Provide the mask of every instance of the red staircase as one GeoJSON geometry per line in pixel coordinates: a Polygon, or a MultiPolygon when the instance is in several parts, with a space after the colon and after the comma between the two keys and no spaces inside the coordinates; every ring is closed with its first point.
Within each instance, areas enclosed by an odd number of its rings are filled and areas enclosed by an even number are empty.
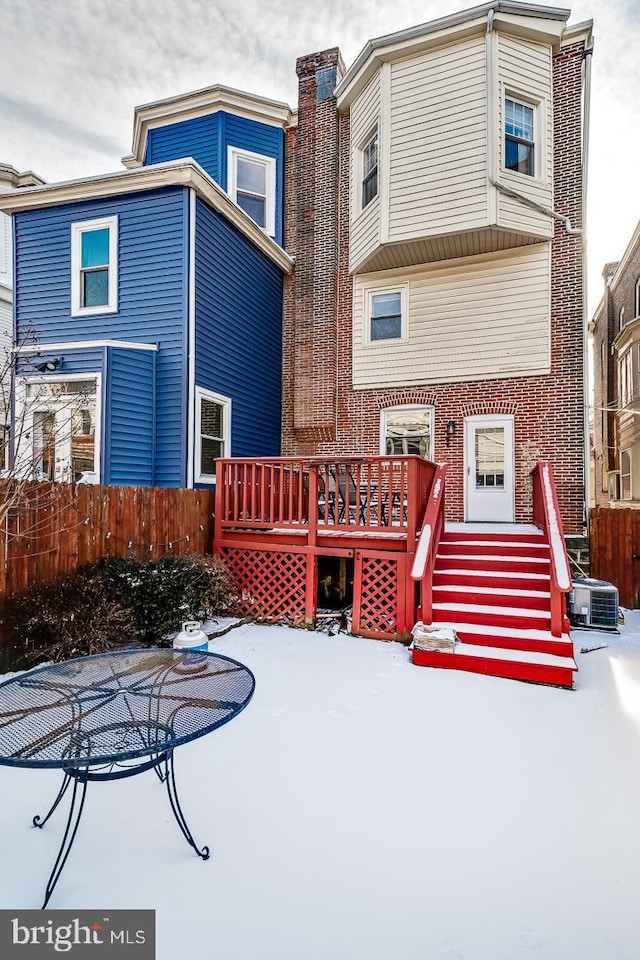
{"type": "Polygon", "coordinates": [[[445,526],[437,543],[432,543],[431,562],[415,568],[414,577],[422,580],[422,618],[426,624],[454,629],[458,639],[454,652],[413,648],[413,662],[419,665],[455,669],[571,688],[576,667],[568,620],[564,611],[564,594],[570,587],[570,576],[549,464],[540,464],[541,477],[534,477],[534,488],[544,500],[546,487],[546,504],[533,512],[536,526],[507,524],[499,531],[492,525],[460,524],[445,526]]]}

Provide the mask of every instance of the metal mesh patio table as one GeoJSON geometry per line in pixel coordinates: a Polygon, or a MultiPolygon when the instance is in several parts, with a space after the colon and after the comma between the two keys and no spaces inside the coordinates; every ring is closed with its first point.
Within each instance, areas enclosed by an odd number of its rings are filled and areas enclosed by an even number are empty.
{"type": "Polygon", "coordinates": [[[206,734],[227,723],[244,709],[253,695],[256,680],[249,669],[235,660],[214,653],[149,648],[121,650],[44,666],[14,677],[0,684],[0,765],[36,768],[61,768],[64,782],[45,817],[34,816],[32,825],[43,828],[71,786],[71,802],[64,835],[46,889],[43,909],[48,903],[73,845],[83,810],[88,781],[121,779],[152,769],[166,786],[172,810],[186,841],[203,860],[209,859],[209,847],[196,845],[182,811],[176,788],[173,754],[176,747],[206,734]]]}

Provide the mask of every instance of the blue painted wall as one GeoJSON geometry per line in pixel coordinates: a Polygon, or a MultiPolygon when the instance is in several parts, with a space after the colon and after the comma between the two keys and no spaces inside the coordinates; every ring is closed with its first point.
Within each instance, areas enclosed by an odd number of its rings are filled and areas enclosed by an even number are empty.
{"type": "Polygon", "coordinates": [[[232,425],[231,456],[277,456],[280,452],[283,277],[279,269],[222,217],[198,199],[196,207],[196,385],[232,398],[232,425]]]}
{"type": "MultiPolygon", "coordinates": [[[[158,344],[156,379],[157,398],[156,419],[156,483],[160,486],[184,486],[186,482],[186,340],[188,297],[188,190],[174,187],[121,197],[95,200],[21,213],[15,216],[15,301],[16,333],[19,338],[34,330],[44,351],[48,342],[118,339],[158,344]],[[113,215],[118,215],[118,313],[71,318],[71,223],[113,215]]],[[[113,465],[119,483],[138,482],[132,477],[127,479],[121,462],[113,465]]],[[[72,357],[65,354],[64,372],[71,372],[72,357]]],[[[117,426],[123,437],[127,433],[124,420],[117,426]]],[[[139,437],[139,426],[132,426],[131,437],[139,437]]],[[[112,468],[109,463],[102,465],[107,474],[112,468]]]]}
{"type": "Polygon", "coordinates": [[[111,451],[103,482],[118,485],[154,485],[155,476],[154,463],[154,403],[156,354],[148,351],[107,348],[105,411],[105,449],[111,451]]]}
{"type": "Polygon", "coordinates": [[[251,151],[276,160],[276,241],[282,245],[284,170],[284,135],[281,128],[247,119],[222,111],[175,123],[149,130],[145,160],[146,165],[192,156],[223,189],[227,190],[227,147],[231,146],[251,151]]]}

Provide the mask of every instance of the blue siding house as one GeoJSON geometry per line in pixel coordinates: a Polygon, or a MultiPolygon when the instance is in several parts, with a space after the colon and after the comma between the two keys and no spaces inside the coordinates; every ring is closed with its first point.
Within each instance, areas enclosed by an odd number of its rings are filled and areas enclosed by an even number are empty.
{"type": "Polygon", "coordinates": [[[15,337],[18,347],[16,415],[25,421],[15,453],[40,478],[106,483],[187,487],[214,483],[216,459],[221,456],[276,456],[280,453],[283,279],[293,266],[282,246],[284,131],[291,118],[288,107],[219,87],[135,109],[133,153],[123,160],[128,169],[114,174],[25,189],[2,198],[2,209],[13,214],[15,254],[15,337]]]}

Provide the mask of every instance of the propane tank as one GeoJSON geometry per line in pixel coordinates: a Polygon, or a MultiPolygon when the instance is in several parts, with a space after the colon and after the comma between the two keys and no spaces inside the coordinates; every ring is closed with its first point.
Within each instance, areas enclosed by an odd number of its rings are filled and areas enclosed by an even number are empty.
{"type": "Polygon", "coordinates": [[[173,641],[173,648],[188,651],[208,651],[208,639],[202,628],[201,622],[196,620],[189,620],[182,623],[182,629],[176,636],[173,641]]]}

